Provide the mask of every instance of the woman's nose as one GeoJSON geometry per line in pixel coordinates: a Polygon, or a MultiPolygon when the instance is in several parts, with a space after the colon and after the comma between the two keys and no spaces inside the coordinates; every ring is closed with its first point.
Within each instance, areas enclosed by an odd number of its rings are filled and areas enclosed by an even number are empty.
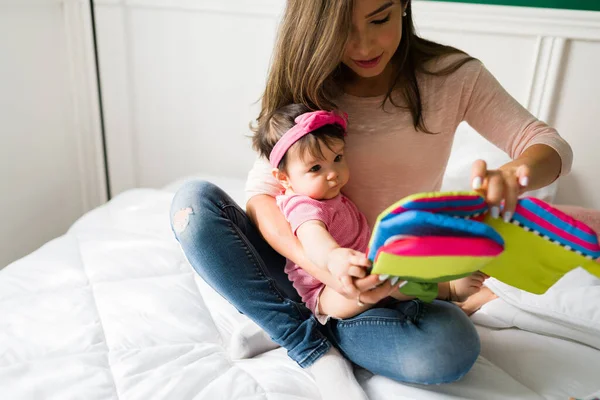
{"type": "Polygon", "coordinates": [[[353,58],[363,60],[370,56],[370,48],[368,35],[364,33],[360,33],[356,32],[353,36],[352,40],[352,44],[354,56],[353,58]]]}

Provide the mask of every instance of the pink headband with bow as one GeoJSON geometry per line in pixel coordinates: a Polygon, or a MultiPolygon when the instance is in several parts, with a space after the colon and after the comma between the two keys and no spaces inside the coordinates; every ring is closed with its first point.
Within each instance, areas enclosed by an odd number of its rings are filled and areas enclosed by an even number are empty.
{"type": "Polygon", "coordinates": [[[347,114],[340,115],[334,111],[331,112],[320,110],[303,114],[294,119],[296,124],[283,135],[276,144],[270,154],[269,160],[272,167],[277,168],[284,156],[291,146],[304,136],[326,125],[337,124],[341,126],[345,132],[347,125],[347,114]]]}

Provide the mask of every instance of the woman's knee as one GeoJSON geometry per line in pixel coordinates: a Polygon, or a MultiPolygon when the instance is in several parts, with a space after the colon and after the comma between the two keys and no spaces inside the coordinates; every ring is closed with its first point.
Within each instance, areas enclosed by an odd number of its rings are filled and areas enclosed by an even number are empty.
{"type": "Polygon", "coordinates": [[[430,322],[436,325],[431,327],[430,331],[437,346],[430,359],[431,365],[436,372],[430,378],[431,382],[423,382],[433,384],[450,383],[458,380],[468,373],[475,363],[480,353],[480,341],[479,336],[472,322],[465,313],[453,304],[446,302],[436,302],[435,310],[431,313],[435,315],[435,320],[430,322]]]}
{"type": "Polygon", "coordinates": [[[194,221],[199,222],[206,221],[199,216],[208,212],[213,212],[217,210],[221,201],[226,195],[219,187],[210,182],[199,180],[195,180],[187,182],[180,187],[176,193],[171,204],[170,219],[172,229],[178,239],[194,221]]]}
{"type": "Polygon", "coordinates": [[[419,337],[411,348],[401,350],[401,356],[402,362],[395,371],[393,378],[401,381],[420,384],[442,384],[457,381],[467,374],[474,364],[480,352],[480,340],[474,326],[465,314],[457,307],[450,303],[436,302],[432,304],[422,304],[423,309],[420,321],[415,324],[420,333],[419,337]]]}

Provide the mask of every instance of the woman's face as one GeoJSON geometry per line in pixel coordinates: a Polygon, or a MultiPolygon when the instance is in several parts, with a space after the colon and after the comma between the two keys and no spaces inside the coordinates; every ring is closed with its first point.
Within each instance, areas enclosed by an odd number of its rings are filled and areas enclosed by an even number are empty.
{"type": "Polygon", "coordinates": [[[361,78],[372,78],[380,75],[385,70],[398,47],[402,37],[402,21],[403,7],[400,0],[355,0],[352,21],[352,27],[342,60],[342,62],[361,78]]]}

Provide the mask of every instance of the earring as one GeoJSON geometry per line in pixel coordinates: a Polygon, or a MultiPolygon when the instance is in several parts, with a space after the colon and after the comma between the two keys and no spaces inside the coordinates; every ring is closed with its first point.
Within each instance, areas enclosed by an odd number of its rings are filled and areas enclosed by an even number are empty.
{"type": "Polygon", "coordinates": [[[408,16],[407,15],[407,13],[405,10],[402,15],[404,17],[408,16]]]}

